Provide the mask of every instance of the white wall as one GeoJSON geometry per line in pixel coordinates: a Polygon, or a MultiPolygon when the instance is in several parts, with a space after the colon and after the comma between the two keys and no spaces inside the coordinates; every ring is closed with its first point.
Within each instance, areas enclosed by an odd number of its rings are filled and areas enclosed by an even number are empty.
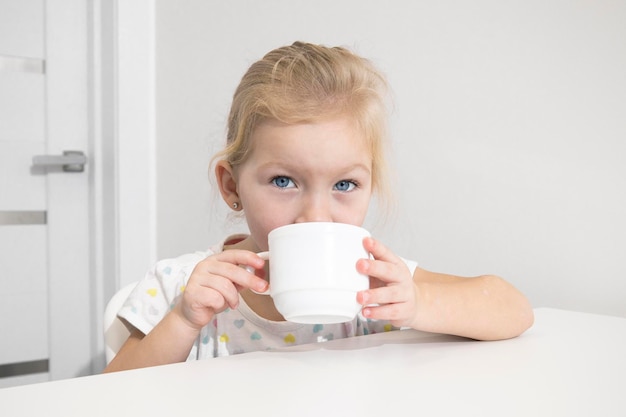
{"type": "Polygon", "coordinates": [[[383,227],[372,227],[375,234],[403,256],[418,260],[427,269],[465,275],[495,273],[505,277],[529,296],[534,306],[546,306],[626,316],[626,167],[626,2],[604,0],[572,1],[489,1],[397,2],[351,0],[293,1],[250,1],[161,0],[156,3],[158,257],[168,257],[209,246],[229,231],[245,230],[245,226],[225,222],[226,210],[208,180],[207,167],[211,154],[222,146],[230,97],[245,69],[268,50],[299,40],[350,47],[375,61],[388,75],[396,97],[392,121],[397,179],[397,215],[383,227]]]}

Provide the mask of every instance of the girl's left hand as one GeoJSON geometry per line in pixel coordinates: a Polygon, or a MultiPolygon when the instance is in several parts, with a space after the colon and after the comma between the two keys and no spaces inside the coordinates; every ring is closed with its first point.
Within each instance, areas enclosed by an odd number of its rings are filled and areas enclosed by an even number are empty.
{"type": "Polygon", "coordinates": [[[362,259],[357,262],[357,271],[370,277],[370,289],[358,292],[356,301],[363,305],[362,313],[364,317],[379,320],[389,320],[391,324],[397,327],[409,326],[414,328],[414,322],[416,317],[418,292],[417,287],[405,262],[380,242],[372,238],[365,238],[363,242],[365,248],[375,259],[362,259]]]}

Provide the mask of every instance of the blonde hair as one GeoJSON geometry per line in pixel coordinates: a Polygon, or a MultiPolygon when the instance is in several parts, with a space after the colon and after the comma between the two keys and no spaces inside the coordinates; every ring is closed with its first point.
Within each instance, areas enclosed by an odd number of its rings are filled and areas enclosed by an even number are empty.
{"type": "Polygon", "coordinates": [[[388,170],[386,162],[387,122],[386,100],[387,96],[387,81],[371,62],[342,47],[328,47],[295,41],[292,45],[275,49],[253,64],[244,75],[234,95],[229,116],[226,146],[214,159],[225,159],[235,168],[246,160],[251,148],[250,135],[258,125],[268,119],[290,124],[313,122],[344,115],[352,117],[368,142],[372,157],[372,185],[375,192],[386,199],[389,195],[388,170]]]}

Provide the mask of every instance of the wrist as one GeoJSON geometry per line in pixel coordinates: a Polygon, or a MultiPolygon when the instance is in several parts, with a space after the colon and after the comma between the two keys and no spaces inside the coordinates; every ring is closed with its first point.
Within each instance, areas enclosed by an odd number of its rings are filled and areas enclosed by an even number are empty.
{"type": "Polygon", "coordinates": [[[187,318],[183,309],[182,302],[179,300],[174,307],[170,312],[170,314],[175,322],[176,327],[180,329],[182,332],[191,334],[195,337],[197,337],[202,329],[203,325],[197,324],[187,318]]]}
{"type": "Polygon", "coordinates": [[[424,319],[428,317],[425,310],[428,302],[427,300],[428,296],[428,283],[420,283],[414,282],[413,287],[415,306],[412,317],[411,317],[409,326],[414,329],[419,330],[424,330],[424,319]]]}

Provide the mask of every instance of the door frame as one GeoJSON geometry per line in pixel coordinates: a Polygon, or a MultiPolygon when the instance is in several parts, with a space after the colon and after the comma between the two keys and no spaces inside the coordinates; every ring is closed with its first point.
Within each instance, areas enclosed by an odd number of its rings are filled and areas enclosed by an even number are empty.
{"type": "Polygon", "coordinates": [[[107,302],[117,290],[129,283],[140,279],[151,264],[156,261],[156,180],[155,41],[155,0],[91,0],[89,4],[90,142],[90,153],[92,162],[90,183],[91,189],[91,273],[94,284],[91,294],[92,304],[92,359],[92,372],[97,372],[104,367],[103,312],[107,302]]]}
{"type": "MultiPolygon", "coordinates": [[[[93,343],[92,297],[93,279],[90,275],[91,263],[90,251],[83,246],[91,243],[90,226],[90,163],[85,174],[46,174],[47,245],[48,307],[48,336],[49,378],[54,380],[89,374],[93,367],[93,343]]],[[[89,156],[89,115],[88,111],[89,89],[87,85],[88,73],[86,66],[89,40],[86,35],[88,26],[85,3],[79,1],[46,0],[43,4],[44,8],[45,70],[45,118],[46,154],[59,154],[65,150],[82,150],[85,145],[89,156]]]]}

